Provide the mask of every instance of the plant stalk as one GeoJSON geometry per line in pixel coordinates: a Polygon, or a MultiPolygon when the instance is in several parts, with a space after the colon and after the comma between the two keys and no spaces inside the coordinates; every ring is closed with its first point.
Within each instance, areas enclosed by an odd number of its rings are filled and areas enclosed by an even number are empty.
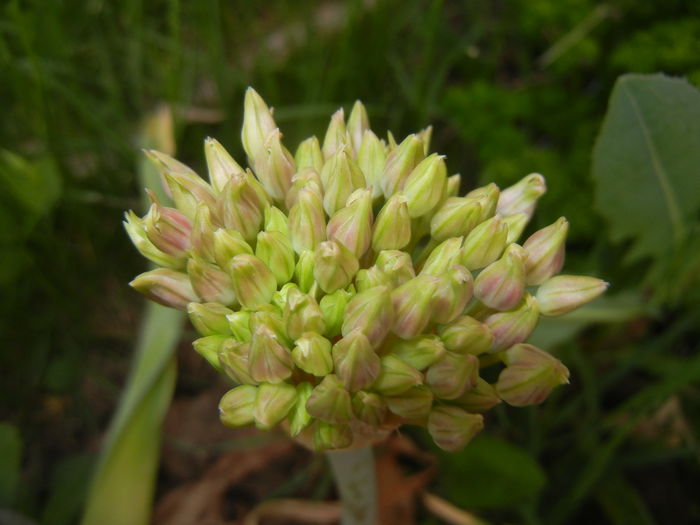
{"type": "Polygon", "coordinates": [[[345,451],[334,451],[326,453],[332,469],[341,502],[341,525],[377,525],[377,488],[373,450],[371,446],[345,451]]]}

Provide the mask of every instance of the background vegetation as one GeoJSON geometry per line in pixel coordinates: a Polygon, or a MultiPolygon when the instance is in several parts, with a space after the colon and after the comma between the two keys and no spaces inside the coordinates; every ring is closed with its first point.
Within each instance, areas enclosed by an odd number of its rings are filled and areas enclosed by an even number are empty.
{"type": "MultiPolygon", "coordinates": [[[[506,186],[533,170],[546,175],[549,186],[533,228],[565,215],[572,222],[566,271],[597,275],[613,283],[608,298],[565,322],[545,324],[536,337],[570,366],[574,380],[543,406],[525,410],[497,409],[486,434],[462,453],[448,457],[433,449],[420,432],[408,433],[439,459],[430,490],[494,523],[557,524],[700,523],[700,449],[696,440],[700,432],[700,254],[699,225],[700,166],[692,152],[673,152],[673,189],[683,196],[679,235],[664,236],[664,212],[636,197],[653,192],[641,166],[624,170],[605,161],[619,152],[609,146],[619,122],[614,120],[593,150],[615,81],[620,74],[663,72],[700,84],[700,3],[690,0],[646,1],[536,0],[440,2],[427,0],[218,2],[65,0],[57,2],[7,0],[0,8],[0,287],[0,507],[44,525],[70,524],[79,516],[97,448],[125,382],[144,302],[125,285],[145,265],[119,225],[123,210],[138,207],[139,130],[146,115],[164,102],[173,109],[178,157],[196,169],[203,168],[202,138],[213,135],[243,160],[239,138],[244,88],[252,84],[272,106],[290,145],[322,130],[332,110],[361,98],[367,105],[375,129],[392,129],[398,137],[433,123],[433,149],[448,154],[448,167],[462,174],[467,188],[490,180],[506,186]],[[640,213],[620,213],[625,202],[640,213]]],[[[192,356],[184,331],[176,399],[193,398],[217,381],[192,356]]],[[[659,100],[680,100],[674,90],[662,92],[645,107],[673,113],[669,126],[689,115],[659,100]]],[[[158,496],[197,471],[178,476],[161,468],[158,496]]],[[[269,491],[271,496],[298,495],[299,483],[269,491]]],[[[419,508],[416,523],[439,523],[419,508]]],[[[315,463],[293,466],[300,476],[315,463]]],[[[696,95],[687,94],[690,115],[696,95]]]]}

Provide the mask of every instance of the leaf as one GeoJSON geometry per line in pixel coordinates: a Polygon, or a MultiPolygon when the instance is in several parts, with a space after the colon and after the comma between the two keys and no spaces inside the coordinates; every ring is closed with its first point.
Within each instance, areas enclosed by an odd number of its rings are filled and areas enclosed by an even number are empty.
{"type": "Polygon", "coordinates": [[[93,467],[94,457],[88,454],[81,453],[69,456],[59,461],[51,476],[50,495],[44,508],[41,521],[42,525],[69,525],[75,522],[84,501],[86,491],[90,473],[93,467]]]}
{"type": "Polygon", "coordinates": [[[669,248],[682,242],[687,236],[687,223],[692,220],[700,208],[700,92],[684,80],[668,77],[661,74],[651,75],[627,74],[618,79],[612,92],[607,113],[593,151],[593,175],[596,181],[596,200],[599,211],[609,220],[611,240],[632,239],[634,244],[629,256],[632,261],[647,256],[663,257],[669,248]]]}
{"type": "Polygon", "coordinates": [[[0,506],[9,506],[13,503],[17,489],[17,485],[19,480],[22,451],[22,444],[21,437],[17,428],[13,424],[1,422],[0,425],[0,506]]]}

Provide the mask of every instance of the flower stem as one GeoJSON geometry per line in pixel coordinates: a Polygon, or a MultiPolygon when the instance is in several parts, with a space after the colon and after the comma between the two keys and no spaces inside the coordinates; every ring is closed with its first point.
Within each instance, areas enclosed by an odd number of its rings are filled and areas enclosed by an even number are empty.
{"type": "Polygon", "coordinates": [[[342,510],[341,525],[377,525],[377,491],[373,450],[371,445],[358,449],[343,451],[333,451],[326,454],[330,462],[341,501],[342,510]]]}

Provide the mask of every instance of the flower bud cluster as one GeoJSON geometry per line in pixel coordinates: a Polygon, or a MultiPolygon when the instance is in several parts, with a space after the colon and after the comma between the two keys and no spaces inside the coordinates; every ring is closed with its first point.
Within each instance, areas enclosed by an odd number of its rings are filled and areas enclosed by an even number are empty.
{"type": "Polygon", "coordinates": [[[237,384],[219,404],[222,423],[232,426],[253,424],[265,430],[279,425],[290,435],[319,450],[361,446],[405,423],[425,426],[437,444],[447,450],[459,450],[484,426],[482,413],[503,401],[515,407],[541,403],[553,388],[568,381],[568,370],[555,357],[526,343],[540,316],[565,314],[600,295],[608,284],[591,277],[557,275],[562,268],[568,224],[564,218],[532,234],[521,244],[516,244],[546,189],[543,176],[535,173],[501,192],[493,183],[458,197],[460,175],[449,176],[444,156],[429,153],[430,128],[400,141],[382,140],[371,130],[364,106],[356,102],[346,123],[342,109],[333,115],[323,141],[311,136],[293,154],[286,148],[270,108],[253,89],[246,92],[242,140],[250,168],[243,168],[214,138],[204,141],[209,183],[178,161],[158,152],[146,152],[161,172],[175,206],[167,207],[155,200],[143,219],[129,211],[124,225],[136,248],[159,268],[137,276],[130,285],[156,302],[187,311],[201,338],[194,342],[195,350],[237,384]],[[502,370],[493,385],[480,376],[481,367],[501,362],[502,370]]]}

